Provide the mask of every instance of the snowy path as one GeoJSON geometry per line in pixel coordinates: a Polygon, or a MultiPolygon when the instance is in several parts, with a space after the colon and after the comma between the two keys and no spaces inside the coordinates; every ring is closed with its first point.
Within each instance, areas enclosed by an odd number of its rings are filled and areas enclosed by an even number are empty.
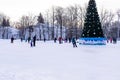
{"type": "Polygon", "coordinates": [[[57,43],[55,44],[52,42],[47,42],[45,43],[41,42],[37,42],[37,43],[36,47],[31,48],[29,44],[24,42],[17,41],[16,40],[14,44],[11,44],[9,40],[0,40],[0,80],[120,80],[120,49],[120,43],[116,44],[117,45],[112,44],[108,44],[105,46],[90,46],[78,45],[78,48],[73,48],[71,44],[66,43],[62,44],[61,45],[57,43]]]}

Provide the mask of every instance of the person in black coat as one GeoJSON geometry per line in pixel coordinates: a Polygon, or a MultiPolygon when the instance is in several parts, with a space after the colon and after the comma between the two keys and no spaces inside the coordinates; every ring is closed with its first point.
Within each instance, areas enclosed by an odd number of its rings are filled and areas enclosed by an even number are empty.
{"type": "Polygon", "coordinates": [[[33,46],[36,46],[36,34],[33,38],[33,46]]]}
{"type": "Polygon", "coordinates": [[[11,43],[13,43],[14,39],[13,35],[11,38],[11,43]]]}
{"type": "Polygon", "coordinates": [[[29,35],[28,40],[28,44],[30,42],[31,38],[29,35]]]}
{"type": "Polygon", "coordinates": [[[21,37],[21,42],[23,42],[23,37],[21,37]]]}
{"type": "Polygon", "coordinates": [[[46,38],[44,38],[44,42],[46,42],[46,38]]]}
{"type": "Polygon", "coordinates": [[[54,43],[56,43],[57,39],[58,38],[54,38],[54,43]]]}
{"type": "Polygon", "coordinates": [[[71,43],[71,38],[69,36],[69,43],[71,43]]]}
{"type": "Polygon", "coordinates": [[[113,37],[113,44],[116,44],[117,42],[117,38],[113,37]]]}
{"type": "Polygon", "coordinates": [[[65,43],[67,43],[68,39],[66,37],[65,39],[65,43]]]}

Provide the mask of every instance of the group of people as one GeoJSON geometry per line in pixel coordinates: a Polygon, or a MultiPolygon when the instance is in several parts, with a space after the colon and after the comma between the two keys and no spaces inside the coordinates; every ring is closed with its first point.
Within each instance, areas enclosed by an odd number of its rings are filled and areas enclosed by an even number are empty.
{"type": "Polygon", "coordinates": [[[29,36],[27,39],[27,42],[30,43],[31,48],[32,47],[35,47],[36,45],[36,35],[32,37],[29,36]]]}
{"type": "MultiPolygon", "coordinates": [[[[77,47],[76,40],[76,38],[72,37],[74,38],[67,38],[63,39],[62,37],[57,38],[59,39],[55,38],[54,39],[55,44],[56,43],[58,39],[60,45],[61,44],[62,44],[64,40],[65,43],[69,41],[70,44],[72,41],[73,47],[77,47]]],[[[32,37],[29,36],[26,40],[29,44],[30,43],[31,48],[32,47],[35,47],[36,45],[36,35],[32,37]]],[[[11,39],[11,43],[15,42],[14,41],[14,37],[12,35],[11,39]]],[[[21,38],[21,43],[23,40],[23,38],[21,38]]],[[[47,39],[44,39],[44,43],[46,40],[47,39]]]]}
{"type": "Polygon", "coordinates": [[[108,42],[115,44],[117,43],[117,38],[113,37],[114,38],[109,38],[107,39],[107,43],[110,43],[108,42]]]}
{"type": "MultiPolygon", "coordinates": [[[[32,37],[28,37],[26,41],[29,43],[30,43],[31,48],[32,47],[35,47],[36,45],[36,35],[32,37]]],[[[15,42],[14,41],[14,37],[12,35],[11,39],[11,43],[15,42]]],[[[23,38],[21,38],[21,43],[23,40],[23,38]]]]}
{"type": "MultiPolygon", "coordinates": [[[[76,40],[76,38],[72,37],[74,38],[66,38],[64,39],[61,37],[58,38],[59,44],[62,44],[64,40],[65,43],[69,41],[70,44],[72,41],[73,47],[77,47],[76,40]]],[[[57,42],[57,38],[54,38],[54,42],[56,43],[57,42]]]]}
{"type": "Polygon", "coordinates": [[[31,37],[30,45],[31,43],[31,47],[35,47],[36,45],[36,35],[32,38],[31,37]]]}

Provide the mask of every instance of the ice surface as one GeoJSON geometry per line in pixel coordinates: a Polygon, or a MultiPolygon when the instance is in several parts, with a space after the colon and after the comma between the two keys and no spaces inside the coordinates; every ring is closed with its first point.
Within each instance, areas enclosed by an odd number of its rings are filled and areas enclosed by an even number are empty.
{"type": "Polygon", "coordinates": [[[116,44],[109,44],[102,46],[78,45],[78,48],[74,48],[73,49],[72,44],[66,43],[61,44],[55,43],[52,41],[45,42],[45,43],[41,41],[38,41],[36,47],[30,47],[30,44],[29,44],[25,42],[20,42],[20,40],[16,40],[12,45],[10,42],[10,40],[0,40],[0,80],[120,80],[120,42],[119,42],[116,44]]]}

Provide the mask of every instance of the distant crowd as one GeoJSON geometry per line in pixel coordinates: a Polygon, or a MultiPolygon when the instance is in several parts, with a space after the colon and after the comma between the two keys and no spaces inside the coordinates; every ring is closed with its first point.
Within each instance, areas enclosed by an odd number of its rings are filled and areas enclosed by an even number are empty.
{"type": "Polygon", "coordinates": [[[73,47],[77,47],[76,40],[78,40],[74,38],[76,37],[71,38],[67,38],[63,39],[62,37],[57,38],[59,39],[55,38],[54,39],[55,44],[58,39],[60,45],[61,44],[62,44],[64,40],[65,43],[69,42],[70,44],[72,41],[73,47]]]}
{"type": "MultiPolygon", "coordinates": [[[[74,48],[77,47],[77,39],[75,37],[71,38],[64,38],[64,39],[61,37],[57,38],[54,38],[54,42],[55,44],[58,40],[59,44],[62,44],[63,42],[66,43],[72,43],[72,44],[74,48]]],[[[32,47],[35,47],[36,45],[37,38],[36,40],[36,35],[32,37],[28,37],[25,41],[29,43],[30,43],[31,48],[32,47]]],[[[111,43],[116,44],[117,42],[117,38],[108,38],[107,41],[107,43],[111,43]]],[[[14,37],[12,35],[11,39],[11,43],[15,42],[14,41],[14,37]]],[[[46,39],[44,37],[43,41],[46,42],[46,39]]],[[[21,43],[23,40],[23,38],[21,38],[21,43]]]]}
{"type": "MultiPolygon", "coordinates": [[[[68,43],[66,42],[71,43],[72,43],[73,47],[77,47],[76,41],[77,43],[76,39],[77,40],[75,37],[71,38],[66,38],[64,39],[61,37],[57,38],[54,38],[54,42],[55,44],[58,40],[59,44],[62,44],[63,42],[68,43]]],[[[36,40],[37,42],[36,36],[36,35],[32,37],[28,37],[25,41],[29,43],[30,43],[31,48],[32,47],[35,47],[36,45],[36,40]]],[[[14,37],[12,35],[11,39],[11,43],[15,42],[14,41],[14,37]]],[[[46,39],[44,37],[44,42],[46,42],[46,39]]],[[[21,38],[21,43],[23,40],[23,38],[21,38]]]]}
{"type": "Polygon", "coordinates": [[[115,37],[111,38],[113,37],[107,39],[107,43],[111,43],[116,44],[117,42],[117,38],[113,38],[115,37]]]}

